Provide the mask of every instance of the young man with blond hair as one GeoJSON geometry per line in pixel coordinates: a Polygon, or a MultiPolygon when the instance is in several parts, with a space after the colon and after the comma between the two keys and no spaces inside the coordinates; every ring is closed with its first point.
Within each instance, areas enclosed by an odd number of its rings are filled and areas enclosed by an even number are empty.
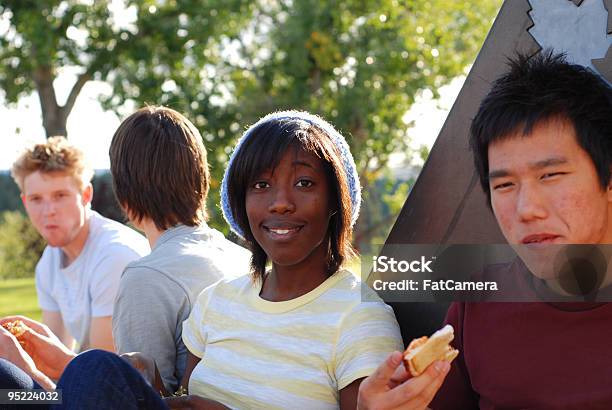
{"type": "MultiPolygon", "coordinates": [[[[171,392],[175,391],[185,371],[187,350],[182,340],[182,323],[188,317],[194,302],[201,290],[221,279],[241,275],[248,271],[251,252],[225,239],[220,232],[208,226],[205,204],[210,182],[206,151],[200,133],[188,119],[170,108],[150,106],[140,109],[124,120],[115,133],[110,148],[111,169],[116,197],[133,225],[144,232],[152,247],[150,254],[127,265],[121,277],[113,315],[113,335],[117,352],[140,370],[146,367],[159,370],[159,378],[156,383],[171,392]]],[[[158,391],[141,391],[136,399],[129,390],[144,383],[138,372],[115,355],[95,350],[77,356],[61,347],[52,333],[39,323],[26,318],[11,317],[3,320],[23,319],[25,331],[20,340],[27,342],[24,351],[14,337],[0,327],[0,388],[16,388],[15,381],[21,380],[20,388],[41,386],[46,389],[55,389],[54,383],[48,379],[63,379],[57,387],[64,390],[64,407],[73,408],[124,408],[117,400],[127,403],[138,402],[141,408],[153,408],[155,402],[162,406],[158,391]],[[103,385],[121,386],[122,394],[109,396],[103,385]],[[111,362],[111,368],[89,364],[91,359],[111,362]],[[94,374],[104,374],[104,382],[100,385],[94,374]],[[128,375],[121,373],[120,368],[127,368],[128,375]],[[89,382],[99,385],[93,389],[89,388],[89,382]],[[67,378],[61,375],[70,368],[67,378]],[[22,371],[21,377],[14,376],[22,371]]]]}
{"type": "Polygon", "coordinates": [[[36,268],[36,288],[44,322],[65,345],[74,350],[76,342],[80,351],[94,347],[114,351],[111,327],[113,304],[122,271],[129,262],[148,254],[149,248],[145,238],[128,227],[102,216],[91,209],[93,169],[87,163],[82,152],[73,146],[64,137],[53,137],[24,151],[13,165],[11,173],[21,192],[22,201],[32,224],[48,244],[36,268]]]}

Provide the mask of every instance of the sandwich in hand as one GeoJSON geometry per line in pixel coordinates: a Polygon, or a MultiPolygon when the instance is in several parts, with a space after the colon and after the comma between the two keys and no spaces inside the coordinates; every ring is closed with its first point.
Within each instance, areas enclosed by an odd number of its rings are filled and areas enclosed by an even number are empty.
{"type": "Polygon", "coordinates": [[[25,333],[24,323],[20,320],[15,320],[17,321],[7,322],[1,325],[18,339],[21,336],[25,333]]]}
{"type": "Polygon", "coordinates": [[[454,330],[451,325],[447,325],[437,331],[430,337],[424,336],[420,338],[412,340],[405,352],[403,358],[406,369],[410,372],[412,376],[417,376],[424,372],[427,367],[433,362],[437,360],[442,360],[450,362],[460,353],[449,344],[454,339],[454,330]]]}

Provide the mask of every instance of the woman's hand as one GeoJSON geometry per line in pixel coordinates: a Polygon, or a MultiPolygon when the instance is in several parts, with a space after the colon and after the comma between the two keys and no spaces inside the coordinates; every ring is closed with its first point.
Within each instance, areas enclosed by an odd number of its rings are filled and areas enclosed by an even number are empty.
{"type": "Polygon", "coordinates": [[[0,319],[0,324],[19,320],[23,323],[24,333],[18,338],[22,344],[23,348],[35,363],[37,369],[52,379],[58,380],[68,363],[77,355],[66,347],[50,330],[46,325],[29,318],[22,316],[10,316],[0,319]]]}
{"type": "Polygon", "coordinates": [[[442,384],[450,368],[450,363],[442,361],[436,361],[429,366],[423,374],[413,378],[404,368],[401,352],[394,352],[383,362],[375,372],[361,383],[358,395],[357,409],[362,410],[376,409],[380,410],[393,409],[418,410],[426,409],[428,404],[432,401],[436,393],[442,384]]]}

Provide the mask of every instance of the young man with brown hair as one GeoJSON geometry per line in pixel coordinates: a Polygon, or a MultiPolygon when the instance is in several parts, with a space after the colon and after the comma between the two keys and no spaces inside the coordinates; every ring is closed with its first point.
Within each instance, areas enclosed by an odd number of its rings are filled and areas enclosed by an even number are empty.
{"type": "Polygon", "coordinates": [[[76,340],[80,350],[100,348],[112,351],[111,317],[113,312],[113,304],[121,273],[128,263],[149,253],[148,245],[143,237],[128,227],[104,217],[91,209],[93,171],[88,165],[81,151],[71,145],[62,137],[53,137],[24,151],[14,164],[11,173],[21,192],[21,198],[31,222],[48,244],[36,268],[36,285],[43,321],[66,346],[73,348],[76,340]]]}
{"type": "Polygon", "coordinates": [[[209,188],[210,179],[205,149],[199,132],[190,121],[174,110],[163,107],[145,107],[134,113],[121,124],[114,135],[110,149],[111,169],[116,197],[134,226],[143,231],[151,244],[151,254],[128,265],[121,279],[113,320],[113,334],[118,353],[137,351],[154,358],[165,386],[170,392],[176,390],[185,370],[187,351],[182,340],[182,322],[188,317],[197,296],[202,289],[225,277],[242,275],[249,271],[250,254],[247,250],[225,239],[223,234],[207,226],[205,203],[209,188]]]}

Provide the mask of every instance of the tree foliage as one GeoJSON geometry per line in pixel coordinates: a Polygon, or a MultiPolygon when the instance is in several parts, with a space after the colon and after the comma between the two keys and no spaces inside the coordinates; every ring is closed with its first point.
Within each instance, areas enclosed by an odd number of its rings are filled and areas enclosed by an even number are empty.
{"type": "Polygon", "coordinates": [[[0,216],[0,279],[26,277],[33,276],[36,264],[42,254],[45,246],[45,242],[32,225],[25,214],[18,211],[5,211],[0,216]]]}
{"type": "Polygon", "coordinates": [[[6,100],[12,103],[35,90],[40,98],[44,125],[47,135],[66,135],[66,121],[83,86],[92,79],[107,81],[113,85],[113,96],[105,102],[107,106],[115,106],[127,98],[132,98],[139,102],[164,103],[162,85],[174,79],[180,85],[189,83],[186,79],[197,79],[203,63],[214,62],[219,54],[213,52],[217,36],[235,36],[239,30],[239,22],[248,16],[248,2],[241,0],[175,0],[163,1],[141,0],[125,0],[125,8],[118,6],[119,2],[105,0],[87,1],[65,0],[3,0],[0,4],[0,15],[7,28],[0,36],[0,88],[4,89],[6,100]],[[53,84],[61,67],[77,67],[78,75],[65,103],[60,105],[53,84]]]}
{"type": "MultiPolygon", "coordinates": [[[[381,212],[380,201],[366,201],[371,196],[381,197],[374,182],[384,176],[390,153],[408,150],[409,135],[405,115],[421,90],[429,89],[436,95],[437,88],[461,73],[473,60],[502,0],[485,0],[477,3],[448,0],[298,0],[126,0],[127,13],[133,16],[131,22],[120,24],[110,1],[42,0],[1,0],[0,16],[11,24],[0,36],[0,85],[10,103],[35,89],[40,96],[47,133],[65,132],[65,120],[83,82],[96,78],[112,85],[112,95],[103,99],[104,107],[115,109],[128,100],[138,105],[155,103],[168,105],[186,114],[201,131],[208,149],[213,176],[210,203],[214,227],[225,227],[218,211],[218,184],[232,144],[244,127],[266,113],[279,108],[300,108],[317,113],[328,119],[346,135],[357,162],[366,200],[357,231],[375,237],[381,237],[384,222],[377,222],[367,217],[381,212]],[[49,89],[59,67],[77,67],[80,73],[66,103],[61,107],[49,89]],[[51,126],[53,115],[63,120],[64,128],[51,126]]],[[[398,202],[389,207],[398,208],[403,200],[395,197],[386,200],[398,202]]]]}
{"type": "MultiPolygon", "coordinates": [[[[367,216],[380,213],[379,199],[368,200],[372,195],[381,197],[372,183],[382,177],[391,152],[408,152],[409,135],[405,115],[421,90],[430,89],[435,96],[439,87],[463,72],[475,57],[501,3],[497,0],[481,1],[476,8],[473,3],[444,0],[423,1],[399,0],[360,1],[304,0],[275,2],[275,7],[255,11],[261,23],[254,29],[256,41],[241,47],[245,57],[242,71],[235,72],[247,84],[241,87],[242,102],[241,107],[247,119],[278,108],[297,107],[318,113],[327,118],[346,134],[357,163],[365,195],[364,210],[357,227],[356,236],[381,236],[380,228],[376,233],[375,221],[367,216]],[[269,50],[262,57],[262,49],[269,50]]],[[[384,230],[392,225],[383,221],[378,226],[384,230]]]]}

